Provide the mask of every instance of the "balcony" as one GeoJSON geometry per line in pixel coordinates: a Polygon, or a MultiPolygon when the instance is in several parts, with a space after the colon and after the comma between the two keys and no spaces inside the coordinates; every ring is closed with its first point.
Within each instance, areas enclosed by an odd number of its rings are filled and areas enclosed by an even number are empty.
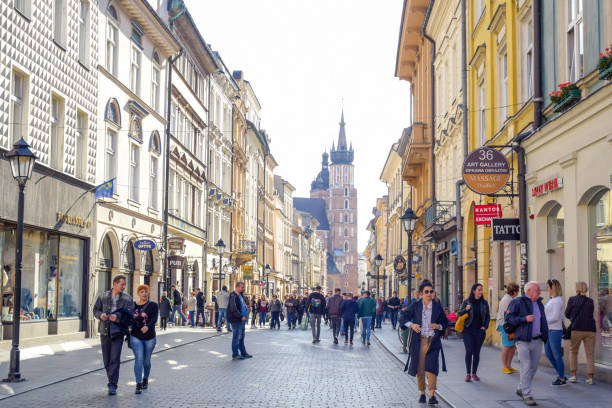
{"type": "Polygon", "coordinates": [[[425,230],[435,225],[441,225],[445,224],[454,218],[456,214],[455,202],[451,201],[436,201],[426,209],[425,214],[425,230]]]}
{"type": "Polygon", "coordinates": [[[250,254],[254,255],[256,252],[256,243],[255,241],[247,240],[240,240],[240,245],[238,249],[238,253],[243,254],[250,254]]]}

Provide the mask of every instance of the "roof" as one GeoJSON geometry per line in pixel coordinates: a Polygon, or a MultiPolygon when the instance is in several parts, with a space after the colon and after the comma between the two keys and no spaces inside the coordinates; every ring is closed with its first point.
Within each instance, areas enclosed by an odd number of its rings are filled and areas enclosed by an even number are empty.
{"type": "Polygon", "coordinates": [[[267,140],[264,135],[261,134],[261,133],[253,123],[247,119],[246,122],[247,122],[247,126],[252,129],[262,146],[265,154],[269,154],[270,150],[267,140]]]}
{"type": "Polygon", "coordinates": [[[311,214],[319,223],[318,230],[330,230],[328,219],[326,213],[326,207],[324,199],[312,198],[307,198],[295,197],[293,199],[294,209],[311,214]]]}

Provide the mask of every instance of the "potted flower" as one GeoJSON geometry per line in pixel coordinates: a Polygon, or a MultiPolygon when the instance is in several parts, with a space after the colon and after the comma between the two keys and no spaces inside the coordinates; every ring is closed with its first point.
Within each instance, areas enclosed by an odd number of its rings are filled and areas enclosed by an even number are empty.
{"type": "Polygon", "coordinates": [[[611,47],[612,49],[612,44],[610,44],[610,47],[605,49],[605,52],[600,53],[600,56],[598,64],[598,68],[599,72],[598,77],[603,80],[608,80],[612,79],[612,53],[611,47]]]}
{"type": "Polygon", "coordinates": [[[581,95],[580,89],[574,84],[570,82],[558,84],[559,90],[552,92],[549,95],[551,101],[554,105],[553,112],[560,112],[565,110],[571,106],[580,99],[581,95]]]}

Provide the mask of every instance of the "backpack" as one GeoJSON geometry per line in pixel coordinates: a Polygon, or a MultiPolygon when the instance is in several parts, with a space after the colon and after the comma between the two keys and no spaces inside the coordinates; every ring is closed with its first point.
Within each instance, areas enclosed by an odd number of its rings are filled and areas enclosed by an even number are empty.
{"type": "Polygon", "coordinates": [[[319,298],[313,297],[311,303],[310,302],[311,308],[313,307],[316,308],[320,307],[321,303],[319,298]]]}

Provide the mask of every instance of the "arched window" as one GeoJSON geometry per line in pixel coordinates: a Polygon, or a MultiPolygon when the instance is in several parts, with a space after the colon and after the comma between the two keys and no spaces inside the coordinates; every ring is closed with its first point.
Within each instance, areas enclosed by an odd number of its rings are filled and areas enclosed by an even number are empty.
{"type": "Polygon", "coordinates": [[[113,253],[111,241],[108,233],[104,238],[102,244],[101,252],[101,256],[99,262],[100,267],[97,272],[98,278],[98,294],[101,294],[110,289],[110,280],[113,263],[113,253]]]}
{"type": "Polygon", "coordinates": [[[349,246],[348,242],[345,242],[344,247],[344,251],[347,252],[349,251],[349,246]]]}
{"type": "Polygon", "coordinates": [[[112,17],[113,19],[118,21],[118,15],[116,10],[114,6],[110,6],[108,9],[108,15],[112,17]]]}
{"type": "Polygon", "coordinates": [[[347,209],[349,208],[348,203],[349,203],[348,200],[345,200],[344,203],[344,208],[347,209]]]}
{"type": "Polygon", "coordinates": [[[150,137],[149,150],[154,153],[159,154],[161,154],[161,143],[160,136],[158,132],[159,131],[153,131],[150,137]]]}
{"type": "Polygon", "coordinates": [[[135,115],[134,115],[130,123],[129,136],[139,141],[143,141],[142,132],[141,118],[135,115]]]}
{"type": "Polygon", "coordinates": [[[344,195],[347,196],[348,196],[349,192],[348,194],[348,188],[345,187],[344,191],[344,195]]]}
{"type": "Polygon", "coordinates": [[[345,227],[344,232],[344,237],[347,237],[348,235],[348,231],[345,227]]]}
{"type": "Polygon", "coordinates": [[[152,56],[153,61],[158,64],[161,64],[159,56],[157,52],[154,52],[152,56]]]}
{"type": "Polygon", "coordinates": [[[121,126],[121,116],[118,102],[115,98],[111,98],[107,103],[105,114],[105,120],[109,121],[119,127],[121,126]]]}
{"type": "Polygon", "coordinates": [[[344,214],[344,223],[348,223],[348,215],[346,214],[344,214]]]}

